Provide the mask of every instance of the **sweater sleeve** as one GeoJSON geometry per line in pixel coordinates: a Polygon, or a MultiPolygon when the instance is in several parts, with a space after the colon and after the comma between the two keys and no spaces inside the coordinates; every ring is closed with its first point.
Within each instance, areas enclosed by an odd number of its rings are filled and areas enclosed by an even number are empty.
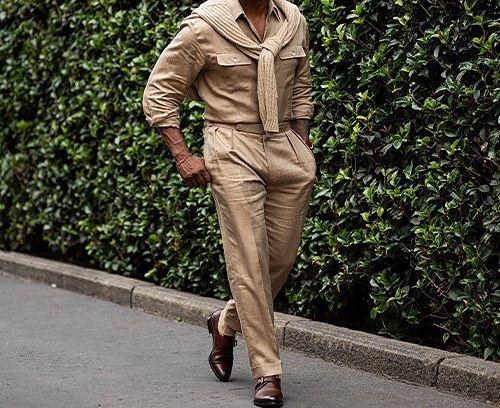
{"type": "Polygon", "coordinates": [[[143,93],[142,102],[143,110],[147,121],[151,127],[170,126],[179,128],[179,116],[178,109],[180,104],[189,93],[193,83],[204,64],[204,56],[198,42],[195,27],[192,21],[183,21],[180,26],[179,32],[162,52],[152,70],[143,93]]]}

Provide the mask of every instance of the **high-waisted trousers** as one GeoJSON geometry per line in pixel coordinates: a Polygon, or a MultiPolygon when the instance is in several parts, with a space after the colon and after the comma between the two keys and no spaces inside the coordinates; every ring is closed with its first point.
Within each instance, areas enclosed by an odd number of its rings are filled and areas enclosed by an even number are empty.
{"type": "Polygon", "coordinates": [[[241,332],[246,343],[251,372],[254,379],[263,376],[282,374],[282,363],[274,328],[273,300],[285,282],[295,262],[313,186],[316,179],[316,161],[312,151],[288,123],[280,124],[280,132],[269,132],[255,130],[250,126],[210,122],[205,121],[203,155],[212,180],[209,184],[216,208],[222,239],[227,275],[232,297],[226,304],[221,314],[218,327],[221,334],[232,335],[241,332]]]}

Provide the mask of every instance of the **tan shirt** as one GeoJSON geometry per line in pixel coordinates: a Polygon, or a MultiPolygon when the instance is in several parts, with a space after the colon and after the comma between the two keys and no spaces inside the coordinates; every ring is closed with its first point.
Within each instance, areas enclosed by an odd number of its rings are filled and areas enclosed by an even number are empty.
{"type": "MultiPolygon", "coordinates": [[[[199,96],[205,103],[204,119],[217,122],[236,123],[260,123],[257,94],[257,61],[247,56],[228,40],[220,35],[208,24],[200,19],[182,22],[179,32],[161,54],[152,70],[143,95],[143,106],[147,121],[152,126],[170,126],[179,127],[178,105],[183,101],[190,86],[193,85],[199,96]]],[[[309,61],[308,57],[309,45],[309,34],[305,18],[301,14],[301,22],[295,36],[280,52],[275,61],[276,76],[278,95],[278,118],[280,122],[296,119],[310,119],[313,114],[309,61]]],[[[246,35],[259,44],[279,30],[285,15],[273,1],[269,0],[268,11],[263,41],[259,38],[257,30],[246,16],[238,0],[227,0],[232,15],[246,35]]]]}

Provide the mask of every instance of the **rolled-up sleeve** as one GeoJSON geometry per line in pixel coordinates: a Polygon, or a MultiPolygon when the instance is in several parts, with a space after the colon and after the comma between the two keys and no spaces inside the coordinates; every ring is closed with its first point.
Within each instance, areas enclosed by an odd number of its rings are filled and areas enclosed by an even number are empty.
{"type": "Polygon", "coordinates": [[[305,18],[302,14],[300,29],[302,29],[304,33],[302,45],[306,54],[306,56],[300,59],[296,69],[293,88],[292,103],[292,119],[308,119],[312,118],[314,111],[314,107],[311,95],[311,87],[312,87],[310,75],[309,52],[309,32],[305,18]]]}
{"type": "Polygon", "coordinates": [[[179,128],[179,115],[178,110],[179,106],[191,89],[192,85],[203,66],[205,59],[198,42],[194,24],[192,20],[182,22],[176,35],[170,43],[162,52],[152,70],[143,93],[142,102],[143,110],[147,121],[151,127],[170,126],[179,128]]]}

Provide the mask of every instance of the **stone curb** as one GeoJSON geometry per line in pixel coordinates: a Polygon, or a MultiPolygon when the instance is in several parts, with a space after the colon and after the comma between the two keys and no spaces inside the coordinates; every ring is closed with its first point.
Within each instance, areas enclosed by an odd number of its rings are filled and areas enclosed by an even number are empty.
{"type": "MultiPolygon", "coordinates": [[[[500,364],[490,361],[396,340],[281,313],[275,313],[275,330],[280,347],[298,351],[342,365],[417,384],[436,387],[443,390],[492,403],[500,403],[500,364]]],[[[206,319],[210,313],[225,305],[224,301],[158,286],[154,284],[101,271],[14,252],[0,251],[0,273],[29,281],[36,281],[55,285],[61,288],[113,302],[142,312],[206,327],[206,319]]]]}

